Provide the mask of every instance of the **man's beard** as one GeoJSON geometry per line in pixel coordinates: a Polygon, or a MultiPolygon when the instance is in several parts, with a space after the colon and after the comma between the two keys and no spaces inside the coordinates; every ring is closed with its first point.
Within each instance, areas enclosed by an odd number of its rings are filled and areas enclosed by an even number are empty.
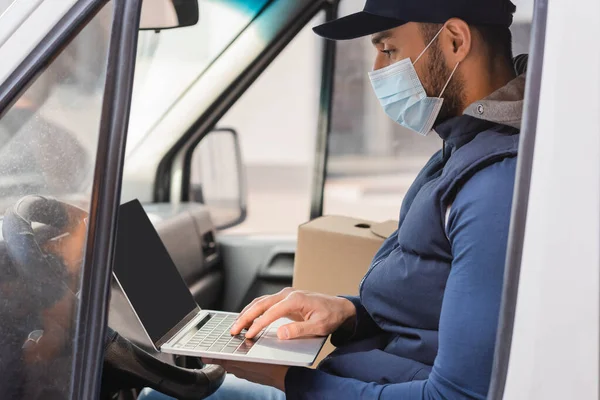
{"type": "MultiPolygon", "coordinates": [[[[438,97],[452,74],[453,68],[449,68],[446,64],[443,54],[437,43],[433,43],[429,50],[428,64],[425,71],[427,75],[423,81],[424,88],[428,96],[433,97],[438,97]]],[[[444,99],[440,112],[436,120],[435,125],[456,116],[461,115],[464,108],[464,83],[460,71],[456,71],[441,97],[444,99]]]]}

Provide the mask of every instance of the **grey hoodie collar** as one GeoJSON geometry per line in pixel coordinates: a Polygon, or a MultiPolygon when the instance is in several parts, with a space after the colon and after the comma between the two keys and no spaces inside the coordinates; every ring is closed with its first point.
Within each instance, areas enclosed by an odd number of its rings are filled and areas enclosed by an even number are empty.
{"type": "Polygon", "coordinates": [[[497,90],[487,97],[468,106],[464,112],[464,114],[475,118],[505,125],[520,129],[523,111],[525,87],[525,74],[522,74],[503,87],[497,90]]]}

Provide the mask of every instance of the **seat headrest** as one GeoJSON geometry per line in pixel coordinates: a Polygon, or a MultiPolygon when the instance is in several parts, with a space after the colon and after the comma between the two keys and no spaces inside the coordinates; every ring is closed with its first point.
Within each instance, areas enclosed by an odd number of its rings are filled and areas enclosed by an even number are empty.
{"type": "Polygon", "coordinates": [[[528,54],[522,54],[513,58],[513,65],[518,76],[527,72],[528,60],[528,54]]]}

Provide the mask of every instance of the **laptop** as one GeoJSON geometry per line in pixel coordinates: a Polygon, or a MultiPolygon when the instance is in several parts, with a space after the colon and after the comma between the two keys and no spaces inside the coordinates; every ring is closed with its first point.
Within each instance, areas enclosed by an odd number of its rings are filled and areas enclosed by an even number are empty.
{"type": "Polygon", "coordinates": [[[170,354],[293,366],[309,366],[313,364],[326,339],[322,337],[282,341],[277,338],[278,327],[291,321],[284,319],[277,321],[266,328],[253,340],[244,338],[245,331],[236,336],[231,336],[230,329],[239,314],[206,310],[202,310],[196,303],[139,200],[120,205],[114,266],[114,276],[156,350],[170,354]]]}

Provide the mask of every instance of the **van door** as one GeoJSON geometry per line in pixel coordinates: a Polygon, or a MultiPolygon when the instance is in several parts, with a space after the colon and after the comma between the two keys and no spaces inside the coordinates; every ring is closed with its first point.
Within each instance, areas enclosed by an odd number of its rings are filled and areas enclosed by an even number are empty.
{"type": "Polygon", "coordinates": [[[6,211],[2,220],[2,239],[0,243],[0,288],[2,323],[0,330],[0,398],[21,399],[92,399],[98,396],[102,363],[114,225],[119,196],[123,149],[125,140],[140,7],[140,0],[64,0],[0,2],[4,9],[0,24],[0,54],[3,60],[0,75],[0,208],[6,211]]]}

